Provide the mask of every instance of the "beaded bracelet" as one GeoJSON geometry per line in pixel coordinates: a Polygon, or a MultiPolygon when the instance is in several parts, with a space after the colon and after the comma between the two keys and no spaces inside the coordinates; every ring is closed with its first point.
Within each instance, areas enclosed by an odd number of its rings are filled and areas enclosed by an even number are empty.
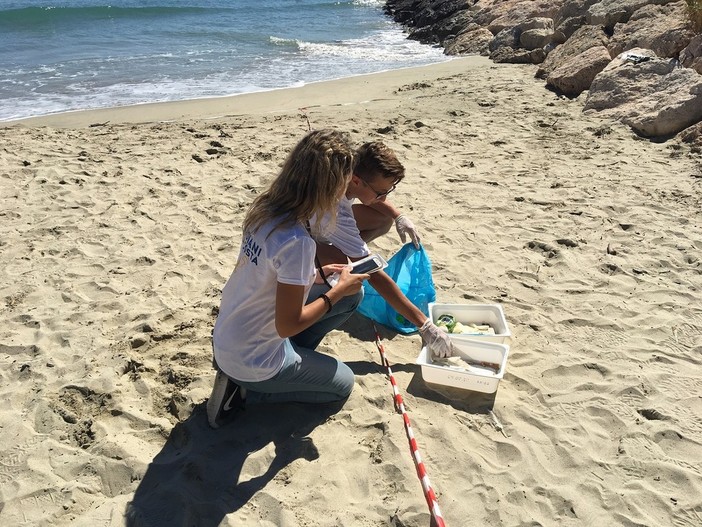
{"type": "Polygon", "coordinates": [[[327,306],[327,310],[326,313],[329,313],[332,309],[333,305],[331,299],[324,293],[319,296],[319,298],[322,298],[327,306]]]}

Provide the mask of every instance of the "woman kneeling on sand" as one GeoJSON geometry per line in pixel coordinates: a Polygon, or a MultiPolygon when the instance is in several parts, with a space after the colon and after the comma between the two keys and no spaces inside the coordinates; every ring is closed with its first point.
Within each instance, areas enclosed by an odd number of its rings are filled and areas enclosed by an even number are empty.
{"type": "Polygon", "coordinates": [[[316,245],[310,233],[309,220],[316,215],[334,214],[352,176],[355,164],[354,152],[344,134],[331,130],[309,132],[294,148],[271,186],[254,200],[244,219],[242,243],[236,267],[223,290],[219,314],[213,332],[214,359],[217,371],[213,390],[207,405],[208,423],[216,429],[243,404],[266,402],[331,402],[346,399],[354,386],[354,375],[348,366],[334,357],[294,344],[289,338],[311,326],[334,307],[335,316],[327,331],[339,326],[353,313],[362,298],[362,282],[368,275],[350,274],[348,266],[336,264],[323,267],[324,273],[339,272],[338,284],[306,305],[309,291],[315,281],[321,281],[315,266],[316,245]]]}

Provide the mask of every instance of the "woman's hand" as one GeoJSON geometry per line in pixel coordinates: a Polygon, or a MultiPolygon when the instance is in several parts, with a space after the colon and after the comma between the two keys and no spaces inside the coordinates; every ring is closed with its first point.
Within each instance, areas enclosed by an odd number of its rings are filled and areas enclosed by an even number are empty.
{"type": "Polygon", "coordinates": [[[363,281],[369,278],[370,274],[351,274],[351,266],[347,265],[342,265],[339,274],[339,278],[337,283],[331,290],[338,291],[341,296],[348,296],[357,293],[362,287],[363,281]]]}
{"type": "Polygon", "coordinates": [[[333,263],[321,267],[321,275],[320,273],[320,269],[317,269],[315,280],[315,284],[330,283],[326,280],[333,276],[335,280],[337,278],[333,275],[340,273],[346,265],[344,264],[333,263]]]}
{"type": "Polygon", "coordinates": [[[322,266],[322,270],[325,276],[329,276],[330,274],[337,273],[341,273],[342,270],[348,266],[347,264],[333,263],[322,266]]]}

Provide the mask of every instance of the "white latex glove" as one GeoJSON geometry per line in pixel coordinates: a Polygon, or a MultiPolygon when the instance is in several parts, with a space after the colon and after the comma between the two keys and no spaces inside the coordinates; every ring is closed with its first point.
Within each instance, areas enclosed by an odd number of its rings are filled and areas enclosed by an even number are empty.
{"type": "Polygon", "coordinates": [[[396,229],[403,244],[406,242],[406,236],[409,235],[416,249],[419,249],[420,243],[420,237],[418,232],[411,220],[402,214],[394,220],[396,229]]]}
{"type": "Polygon", "coordinates": [[[432,323],[430,319],[426,319],[428,320],[418,329],[424,342],[428,347],[434,357],[441,358],[451,357],[454,353],[453,345],[447,333],[442,330],[432,323]]]}

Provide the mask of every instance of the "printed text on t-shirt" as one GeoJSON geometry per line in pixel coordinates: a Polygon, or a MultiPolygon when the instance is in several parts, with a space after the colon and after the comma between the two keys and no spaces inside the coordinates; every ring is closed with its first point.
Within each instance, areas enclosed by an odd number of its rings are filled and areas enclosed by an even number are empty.
{"type": "Polygon", "coordinates": [[[260,246],[256,243],[251,235],[247,233],[244,243],[243,249],[243,253],[254,265],[258,265],[258,258],[260,255],[262,250],[260,246]]]}

